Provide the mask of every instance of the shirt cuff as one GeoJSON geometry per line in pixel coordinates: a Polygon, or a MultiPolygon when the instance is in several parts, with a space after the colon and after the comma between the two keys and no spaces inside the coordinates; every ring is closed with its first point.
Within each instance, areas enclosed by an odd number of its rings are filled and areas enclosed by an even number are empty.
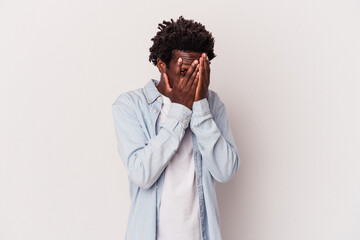
{"type": "Polygon", "coordinates": [[[186,127],[184,128],[188,127],[191,117],[193,111],[187,107],[181,104],[172,102],[170,106],[170,108],[167,117],[175,119],[180,122],[186,127]]]}
{"type": "Polygon", "coordinates": [[[203,117],[209,114],[211,114],[209,104],[207,98],[203,98],[203,99],[193,102],[192,109],[192,113],[193,111],[192,117],[203,117]]]}

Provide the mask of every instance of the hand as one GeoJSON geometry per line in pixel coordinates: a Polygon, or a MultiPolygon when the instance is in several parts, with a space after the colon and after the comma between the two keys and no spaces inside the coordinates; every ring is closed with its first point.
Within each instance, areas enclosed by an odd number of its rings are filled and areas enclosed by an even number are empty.
{"type": "Polygon", "coordinates": [[[199,77],[199,82],[197,87],[194,101],[197,101],[202,99],[206,97],[208,90],[208,89],[210,82],[210,63],[208,58],[206,54],[204,52],[200,58],[199,77]]]}
{"type": "Polygon", "coordinates": [[[194,101],[196,89],[199,81],[199,64],[197,59],[193,61],[190,67],[187,71],[185,76],[181,77],[180,71],[181,73],[182,60],[180,57],[177,62],[175,73],[175,78],[174,83],[171,89],[168,78],[166,73],[163,74],[166,92],[169,93],[168,95],[171,101],[177,103],[181,104],[191,109],[194,101]]]}

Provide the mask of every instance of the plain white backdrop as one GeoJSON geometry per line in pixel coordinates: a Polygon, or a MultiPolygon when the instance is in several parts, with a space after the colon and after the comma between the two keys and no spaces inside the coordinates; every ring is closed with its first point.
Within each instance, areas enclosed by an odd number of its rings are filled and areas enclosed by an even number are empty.
{"type": "Polygon", "coordinates": [[[202,22],[215,38],[215,51],[218,56],[212,61],[211,82],[210,88],[216,91],[226,105],[229,119],[242,161],[236,177],[224,184],[217,184],[223,240],[360,240],[360,56],[360,2],[355,0],[301,0],[203,1],[39,0],[24,1],[0,0],[0,240],[106,240],[124,239],[130,203],[127,175],[117,152],[111,105],[120,93],[142,87],[152,78],[159,79],[159,72],[148,60],[150,40],[156,33],[158,22],[181,16],[202,22]]]}

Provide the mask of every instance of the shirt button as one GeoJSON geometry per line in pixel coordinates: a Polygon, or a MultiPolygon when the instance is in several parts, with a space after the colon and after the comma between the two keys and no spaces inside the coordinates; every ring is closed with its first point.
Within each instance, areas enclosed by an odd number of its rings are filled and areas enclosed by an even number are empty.
{"type": "Polygon", "coordinates": [[[156,187],[157,190],[159,188],[157,184],[156,187]]]}
{"type": "Polygon", "coordinates": [[[159,96],[158,98],[159,102],[161,100],[161,96],[159,96]]]}
{"type": "Polygon", "coordinates": [[[190,118],[190,116],[187,116],[188,121],[190,118]]]}
{"type": "Polygon", "coordinates": [[[156,113],[157,111],[157,109],[152,110],[156,113]]]}

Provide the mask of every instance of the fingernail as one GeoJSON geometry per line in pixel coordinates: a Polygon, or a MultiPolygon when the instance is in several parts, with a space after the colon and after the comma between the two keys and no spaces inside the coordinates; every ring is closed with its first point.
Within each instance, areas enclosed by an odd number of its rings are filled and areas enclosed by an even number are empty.
{"type": "Polygon", "coordinates": [[[178,63],[181,63],[182,59],[180,58],[178,58],[178,63]]]}
{"type": "Polygon", "coordinates": [[[195,59],[194,64],[198,64],[198,60],[196,60],[195,59]]]}

